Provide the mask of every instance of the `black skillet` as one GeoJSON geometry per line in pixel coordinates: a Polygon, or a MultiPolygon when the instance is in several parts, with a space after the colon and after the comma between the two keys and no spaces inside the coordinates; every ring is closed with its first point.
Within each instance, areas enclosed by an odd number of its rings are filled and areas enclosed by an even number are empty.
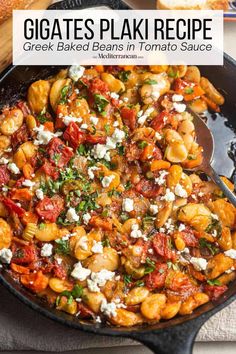
{"type": "MultiPolygon", "coordinates": [[[[8,289],[27,305],[42,314],[54,320],[73,328],[96,334],[103,335],[127,337],[138,341],[142,343],[158,354],[191,354],[194,340],[200,328],[206,320],[236,299],[236,280],[231,284],[227,292],[216,301],[205,304],[199,308],[191,315],[178,317],[165,322],[161,322],[155,325],[148,325],[130,328],[118,328],[112,327],[106,324],[94,324],[84,321],[51,308],[46,304],[11,279],[6,270],[0,270],[0,282],[8,289]]],[[[215,86],[221,89],[224,93],[226,102],[222,109],[222,115],[208,115],[208,122],[213,132],[216,143],[215,167],[218,173],[233,177],[236,142],[232,142],[235,138],[235,133],[236,123],[235,119],[236,105],[236,61],[225,54],[223,67],[205,66],[201,67],[201,72],[213,82],[215,86]]],[[[0,108],[7,104],[13,104],[25,94],[27,88],[31,82],[41,78],[46,78],[59,70],[59,66],[49,67],[45,66],[17,67],[10,66],[0,75],[0,108]]],[[[104,5],[114,9],[128,9],[126,5],[117,0],[112,1],[106,0],[67,0],[55,4],[50,7],[52,9],[78,9],[104,5]]]]}

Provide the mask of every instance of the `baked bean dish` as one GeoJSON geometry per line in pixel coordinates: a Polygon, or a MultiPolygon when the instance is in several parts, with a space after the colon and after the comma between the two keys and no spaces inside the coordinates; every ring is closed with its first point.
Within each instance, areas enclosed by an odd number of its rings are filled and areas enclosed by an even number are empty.
{"type": "MultiPolygon", "coordinates": [[[[76,65],[62,71],[55,77],[34,82],[30,85],[25,101],[17,102],[14,107],[5,107],[0,116],[0,258],[2,270],[9,273],[14,280],[57,309],[78,317],[96,322],[106,321],[117,326],[130,326],[170,319],[177,315],[191,314],[194,309],[209,301],[216,299],[227,290],[227,284],[235,279],[236,255],[236,211],[216,185],[196,170],[201,164],[204,154],[197,142],[192,116],[186,109],[186,104],[199,113],[209,109],[217,112],[224,101],[223,97],[195,66],[106,66],[84,67],[76,65]]],[[[226,177],[221,177],[232,191],[234,186],[226,177]]]]}

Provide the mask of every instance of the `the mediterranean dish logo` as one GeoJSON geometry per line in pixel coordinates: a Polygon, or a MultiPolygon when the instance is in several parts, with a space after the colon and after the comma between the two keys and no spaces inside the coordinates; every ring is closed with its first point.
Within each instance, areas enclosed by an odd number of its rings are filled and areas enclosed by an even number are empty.
{"type": "Polygon", "coordinates": [[[13,16],[13,63],[17,65],[69,65],[74,63],[91,65],[98,64],[110,65],[133,64],[141,65],[154,64],[164,64],[177,65],[181,64],[212,65],[223,65],[223,13],[219,11],[178,11],[118,10],[42,11],[16,10],[13,16]]]}

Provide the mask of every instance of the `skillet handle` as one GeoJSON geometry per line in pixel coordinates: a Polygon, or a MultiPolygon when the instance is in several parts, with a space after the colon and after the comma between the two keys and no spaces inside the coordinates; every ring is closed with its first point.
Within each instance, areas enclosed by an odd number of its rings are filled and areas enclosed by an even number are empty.
{"type": "Polygon", "coordinates": [[[197,318],[193,321],[187,321],[179,325],[173,327],[169,327],[144,333],[135,333],[130,336],[134,339],[140,342],[151,350],[157,354],[192,354],[194,340],[200,328],[205,321],[201,319],[197,318]]]}
{"type": "Polygon", "coordinates": [[[112,9],[130,9],[130,7],[121,0],[64,0],[53,4],[48,7],[49,10],[62,10],[83,9],[93,7],[103,6],[107,6],[112,9]]]}

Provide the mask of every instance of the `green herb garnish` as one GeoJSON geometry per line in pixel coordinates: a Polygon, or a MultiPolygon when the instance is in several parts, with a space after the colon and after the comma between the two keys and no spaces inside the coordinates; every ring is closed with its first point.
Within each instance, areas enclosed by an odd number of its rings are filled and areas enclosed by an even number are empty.
{"type": "Polygon", "coordinates": [[[214,279],[212,280],[207,280],[207,282],[209,285],[213,285],[220,286],[221,284],[221,283],[218,279],[214,279]]]}
{"type": "Polygon", "coordinates": [[[146,259],[146,262],[144,274],[148,274],[154,271],[156,267],[154,260],[153,262],[148,256],[146,259]]]}
{"type": "Polygon", "coordinates": [[[128,81],[129,77],[129,76],[131,73],[131,71],[120,71],[118,75],[118,77],[121,81],[126,82],[128,81]]]}
{"type": "Polygon", "coordinates": [[[99,113],[105,112],[104,111],[109,102],[105,97],[99,94],[95,94],[94,97],[96,106],[99,113]]]}
{"type": "Polygon", "coordinates": [[[207,241],[205,238],[200,238],[199,240],[199,244],[201,248],[206,248],[210,251],[212,255],[214,255],[218,252],[218,248],[215,245],[208,242],[207,241]]]}
{"type": "Polygon", "coordinates": [[[132,283],[132,277],[133,276],[126,274],[124,276],[124,281],[125,285],[127,285],[131,283],[132,283]]]}
{"type": "Polygon", "coordinates": [[[58,254],[68,255],[70,252],[69,240],[57,239],[59,240],[55,240],[56,245],[57,245],[55,249],[55,252],[58,254]]]}
{"type": "Polygon", "coordinates": [[[144,81],[144,84],[153,85],[159,84],[158,83],[156,80],[148,79],[144,81]]]}
{"type": "Polygon", "coordinates": [[[67,100],[68,90],[69,92],[69,86],[68,85],[64,86],[61,90],[61,95],[59,103],[61,104],[65,104],[67,100]]]}
{"type": "Polygon", "coordinates": [[[139,142],[138,143],[138,147],[142,149],[143,149],[149,144],[145,141],[141,141],[139,142]]]}
{"type": "Polygon", "coordinates": [[[185,94],[192,94],[194,91],[194,89],[190,87],[189,87],[185,89],[185,94]]]}

